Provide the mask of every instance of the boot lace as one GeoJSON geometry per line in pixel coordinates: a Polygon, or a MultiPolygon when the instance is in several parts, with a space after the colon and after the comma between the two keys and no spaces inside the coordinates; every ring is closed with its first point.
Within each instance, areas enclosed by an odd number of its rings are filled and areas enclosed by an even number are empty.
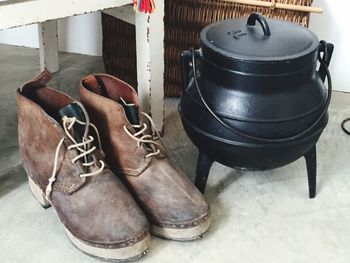
{"type": "MultiPolygon", "coordinates": [[[[103,160],[97,160],[95,155],[91,154],[96,150],[96,146],[92,146],[94,141],[94,137],[89,135],[89,127],[92,127],[94,130],[98,140],[99,149],[101,149],[101,142],[98,130],[94,124],[90,123],[88,115],[85,109],[81,103],[75,102],[80,106],[84,113],[86,122],[81,121],[74,117],[63,117],[62,121],[62,125],[65,133],[69,139],[72,143],[72,145],[68,146],[68,150],[73,150],[75,149],[79,154],[71,160],[72,165],[73,164],[82,159],[81,163],[85,170],[87,172],[79,175],[81,178],[93,176],[98,175],[104,170],[105,164],[103,160]],[[81,142],[77,142],[72,134],[74,125],[81,125],[85,127],[84,135],[81,142]],[[91,160],[89,162],[89,155],[91,160]]],[[[62,138],[58,144],[56,148],[55,154],[53,171],[48,184],[45,191],[46,197],[49,197],[52,191],[53,184],[56,180],[58,164],[59,153],[62,146],[65,138],[62,138]]]]}
{"type": "Polygon", "coordinates": [[[136,125],[130,125],[137,131],[133,133],[129,131],[125,124],[123,127],[124,130],[128,136],[137,142],[137,147],[142,147],[149,153],[144,156],[147,158],[154,156],[158,156],[162,153],[167,156],[168,154],[163,142],[160,137],[161,137],[152,119],[148,114],[144,112],[139,113],[146,118],[150,122],[151,132],[149,132],[148,125],[145,123],[140,121],[140,124],[136,125]]]}

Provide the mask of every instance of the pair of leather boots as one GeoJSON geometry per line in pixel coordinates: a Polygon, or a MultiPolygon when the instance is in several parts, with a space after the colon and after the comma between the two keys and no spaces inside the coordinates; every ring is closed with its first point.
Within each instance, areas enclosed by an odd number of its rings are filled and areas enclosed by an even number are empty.
{"type": "Polygon", "coordinates": [[[17,92],[19,139],[20,155],[29,180],[30,187],[34,195],[45,208],[52,205],[57,213],[71,242],[83,252],[103,259],[119,261],[136,259],[146,253],[149,246],[150,233],[160,237],[181,241],[197,239],[207,232],[210,223],[209,208],[203,196],[184,175],[170,163],[150,116],[140,111],[137,94],[131,86],[112,76],[105,74],[90,75],[82,79],[80,83],[81,103],[65,94],[46,86],[52,76],[48,71],[44,71],[39,76],[23,85],[17,92]]]}

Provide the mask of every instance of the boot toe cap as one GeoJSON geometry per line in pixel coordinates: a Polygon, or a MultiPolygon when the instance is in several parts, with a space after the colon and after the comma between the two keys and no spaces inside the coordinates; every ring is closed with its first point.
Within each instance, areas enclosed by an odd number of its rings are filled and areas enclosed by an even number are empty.
{"type": "Polygon", "coordinates": [[[101,175],[101,178],[94,179],[78,191],[70,195],[60,192],[53,192],[51,197],[53,205],[57,212],[65,228],[67,234],[70,239],[78,248],[87,253],[101,258],[114,259],[132,258],[143,254],[148,247],[149,239],[149,225],[146,218],[131,196],[119,180],[113,175],[101,175]]]}
{"type": "Polygon", "coordinates": [[[138,199],[140,204],[146,213],[152,225],[152,233],[159,236],[171,239],[182,240],[188,240],[195,239],[202,236],[208,230],[210,223],[210,212],[208,204],[203,196],[194,186],[188,178],[173,166],[165,159],[155,161],[145,172],[138,177],[128,178],[132,188],[138,199]]]}

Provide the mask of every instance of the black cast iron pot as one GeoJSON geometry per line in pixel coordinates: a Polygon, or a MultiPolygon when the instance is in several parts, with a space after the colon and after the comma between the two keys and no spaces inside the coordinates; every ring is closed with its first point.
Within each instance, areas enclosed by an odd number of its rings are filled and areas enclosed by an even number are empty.
{"type": "Polygon", "coordinates": [[[183,89],[179,107],[183,125],[188,135],[200,151],[197,167],[196,185],[203,193],[210,167],[214,160],[231,167],[261,170],[281,167],[305,155],[308,169],[310,197],[314,197],[316,190],[316,151],[315,146],[328,120],[327,111],[331,96],[331,83],[328,67],[333,50],[333,45],[319,40],[315,34],[306,28],[286,21],[267,19],[257,13],[253,13],[247,18],[225,20],[206,26],[201,33],[201,49],[182,52],[181,58],[183,89]],[[322,82],[328,77],[328,91],[322,82]]]}

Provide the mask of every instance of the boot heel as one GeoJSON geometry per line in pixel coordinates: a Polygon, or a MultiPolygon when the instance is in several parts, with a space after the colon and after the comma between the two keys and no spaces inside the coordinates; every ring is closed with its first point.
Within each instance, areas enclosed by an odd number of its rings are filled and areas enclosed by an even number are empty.
{"type": "Polygon", "coordinates": [[[43,192],[37,184],[28,176],[29,185],[32,193],[34,196],[38,201],[45,209],[50,207],[51,205],[50,203],[43,192]]]}

